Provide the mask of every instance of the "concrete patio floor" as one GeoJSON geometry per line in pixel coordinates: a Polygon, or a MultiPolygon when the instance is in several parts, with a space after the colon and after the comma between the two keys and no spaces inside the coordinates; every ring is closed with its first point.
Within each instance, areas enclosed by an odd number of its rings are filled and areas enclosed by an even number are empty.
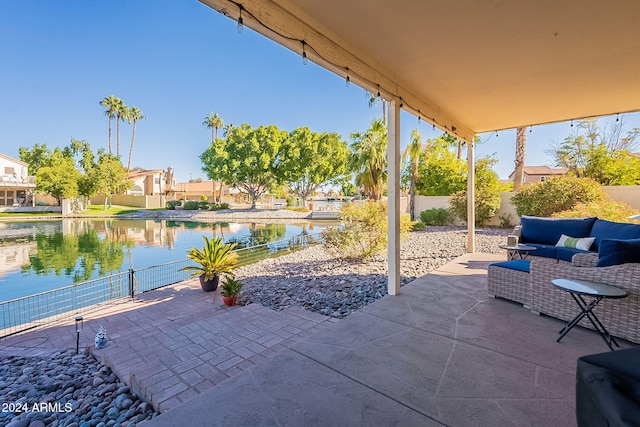
{"type": "MultiPolygon", "coordinates": [[[[467,254],[402,288],[401,295],[385,297],[340,321],[294,307],[279,313],[257,305],[229,308],[222,306],[218,292],[204,295],[193,280],[145,294],[131,302],[114,306],[85,317],[85,330],[81,336],[81,347],[90,345],[100,323],[105,324],[111,341],[106,349],[92,351],[109,365],[120,378],[164,413],[152,420],[137,424],[143,427],[168,426],[251,426],[255,425],[332,426],[388,425],[511,426],[575,426],[575,371],[577,357],[609,350],[596,332],[576,327],[559,343],[554,342],[564,322],[532,314],[519,305],[504,300],[487,298],[486,269],[489,263],[503,259],[505,255],[467,254]]],[[[0,355],[39,355],[60,349],[76,347],[72,324],[65,324],[1,340],[0,355]]],[[[634,346],[619,339],[623,348],[634,346]]]]}

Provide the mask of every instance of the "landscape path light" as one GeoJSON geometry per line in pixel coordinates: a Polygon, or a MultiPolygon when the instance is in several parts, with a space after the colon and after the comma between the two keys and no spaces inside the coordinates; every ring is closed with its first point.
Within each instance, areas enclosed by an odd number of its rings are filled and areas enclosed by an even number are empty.
{"type": "Polygon", "coordinates": [[[78,315],[75,319],[75,329],[77,337],[76,342],[76,354],[79,354],[79,340],[80,332],[82,332],[83,328],[83,317],[78,315]]]}

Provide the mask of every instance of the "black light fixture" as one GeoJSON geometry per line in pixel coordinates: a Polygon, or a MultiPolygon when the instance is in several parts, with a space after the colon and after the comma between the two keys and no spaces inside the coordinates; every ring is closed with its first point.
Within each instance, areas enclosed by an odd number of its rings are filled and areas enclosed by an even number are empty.
{"type": "Polygon", "coordinates": [[[238,34],[242,34],[244,30],[243,20],[242,15],[242,11],[243,9],[241,5],[240,7],[240,11],[239,16],[237,22],[237,30],[238,34]]]}
{"type": "Polygon", "coordinates": [[[306,47],[305,49],[306,44],[303,40],[302,43],[302,59],[303,65],[307,65],[308,64],[308,60],[306,52],[306,47]]]}
{"type": "Polygon", "coordinates": [[[77,337],[76,344],[76,354],[79,354],[79,340],[80,332],[82,332],[83,328],[83,317],[81,316],[76,316],[75,321],[75,329],[77,337]]]}

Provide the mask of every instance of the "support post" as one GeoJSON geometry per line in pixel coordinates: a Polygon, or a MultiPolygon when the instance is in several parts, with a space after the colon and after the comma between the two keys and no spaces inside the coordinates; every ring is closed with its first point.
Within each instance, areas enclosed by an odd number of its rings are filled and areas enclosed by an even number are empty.
{"type": "Polygon", "coordinates": [[[400,292],[400,184],[400,103],[399,99],[392,99],[390,103],[389,114],[388,139],[388,294],[397,296],[400,292]]]}
{"type": "Polygon", "coordinates": [[[468,182],[467,183],[467,220],[468,228],[467,251],[469,253],[475,253],[475,173],[474,144],[473,139],[467,143],[468,182]]]}

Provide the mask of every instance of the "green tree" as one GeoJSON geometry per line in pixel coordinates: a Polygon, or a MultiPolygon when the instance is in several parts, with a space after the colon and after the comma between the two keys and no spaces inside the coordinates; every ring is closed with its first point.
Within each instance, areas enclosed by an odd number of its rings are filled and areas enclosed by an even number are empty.
{"type": "Polygon", "coordinates": [[[272,185],[282,182],[282,176],[278,169],[280,149],[288,137],[287,132],[281,131],[275,126],[264,126],[254,129],[247,124],[243,124],[239,127],[229,127],[225,133],[226,138],[214,141],[209,148],[199,156],[203,164],[202,169],[210,179],[223,181],[238,188],[249,195],[251,199],[251,208],[255,209],[257,199],[269,190],[272,185]]]}
{"type": "MultiPolygon", "coordinates": [[[[475,165],[474,183],[475,195],[475,223],[480,226],[484,225],[499,210],[501,201],[500,193],[503,189],[498,176],[492,168],[497,161],[494,157],[483,157],[477,159],[475,165]]],[[[467,221],[467,190],[465,189],[457,192],[452,195],[450,202],[452,212],[461,220],[467,221]]]]}
{"type": "Polygon", "coordinates": [[[218,129],[224,127],[224,123],[222,119],[216,114],[211,112],[204,118],[203,125],[212,130],[212,134],[211,139],[212,142],[218,139],[218,129]]]}
{"type": "Polygon", "coordinates": [[[292,131],[282,147],[278,168],[282,174],[292,193],[300,197],[306,207],[308,197],[314,193],[322,185],[339,178],[347,172],[348,150],[346,143],[342,141],[340,135],[333,133],[325,133],[319,134],[305,127],[292,131]]]}
{"type": "Polygon", "coordinates": [[[378,119],[372,121],[370,128],[365,133],[352,133],[351,136],[353,142],[350,147],[352,151],[350,158],[350,166],[352,171],[356,173],[355,184],[363,188],[366,196],[373,200],[379,200],[382,196],[387,179],[387,130],[382,120],[378,119]]]}
{"type": "Polygon", "coordinates": [[[422,139],[417,128],[414,128],[411,133],[411,139],[409,144],[404,151],[402,155],[402,160],[407,163],[410,170],[410,186],[409,190],[410,198],[410,212],[411,220],[415,222],[415,211],[416,183],[419,177],[418,171],[420,158],[423,152],[423,148],[422,139]]]}
{"type": "Polygon", "coordinates": [[[113,153],[112,152],[112,140],[111,136],[112,132],[112,119],[116,117],[116,113],[119,107],[121,100],[113,95],[109,95],[100,101],[100,105],[107,108],[104,113],[108,118],[108,146],[109,154],[113,153]]]}
{"type": "Polygon", "coordinates": [[[116,156],[120,157],[120,122],[126,120],[129,115],[129,109],[124,103],[122,99],[117,98],[117,105],[115,113],[116,118],[117,136],[117,141],[116,156]]]}
{"type": "Polygon", "coordinates": [[[640,172],[637,168],[637,162],[630,157],[631,151],[635,146],[640,135],[640,127],[624,133],[622,119],[609,128],[599,128],[597,119],[586,119],[578,122],[574,129],[574,134],[567,137],[560,143],[556,144],[552,151],[558,165],[566,168],[574,175],[581,178],[591,178],[604,185],[634,185],[640,181],[640,172]],[[629,174],[617,173],[617,170],[632,172],[629,174]]]}
{"type": "Polygon", "coordinates": [[[63,154],[62,150],[56,148],[53,152],[50,161],[47,166],[40,167],[36,175],[37,179],[36,191],[42,193],[49,194],[55,198],[60,205],[62,198],[68,198],[78,195],[78,181],[81,175],[76,168],[72,158],[63,154]]]}
{"type": "Polygon", "coordinates": [[[49,165],[53,152],[45,145],[35,144],[33,148],[29,149],[26,147],[19,147],[19,159],[28,164],[28,172],[30,176],[35,176],[41,167],[49,165]]]}
{"type": "MultiPolygon", "coordinates": [[[[203,123],[207,128],[211,129],[212,135],[212,144],[218,139],[218,129],[224,127],[224,123],[222,119],[216,114],[210,112],[204,119],[203,123]]],[[[222,202],[223,187],[223,183],[224,182],[220,181],[219,186],[219,193],[217,198],[217,202],[222,202]]],[[[215,180],[213,184],[213,190],[215,194],[215,180]]],[[[214,201],[216,201],[216,195],[213,193],[214,201]]]]}
{"type": "Polygon", "coordinates": [[[126,119],[132,122],[132,135],[130,147],[128,156],[127,169],[127,173],[129,173],[131,165],[132,154],[134,146],[136,129],[136,125],[138,121],[146,119],[146,116],[144,116],[139,108],[133,105],[128,111],[126,119]]]}
{"type": "Polygon", "coordinates": [[[416,190],[418,194],[425,196],[448,196],[466,188],[466,162],[457,158],[456,153],[450,151],[451,144],[451,140],[443,135],[435,140],[429,139],[419,161],[418,170],[418,177],[416,181],[416,190]]]}
{"type": "Polygon", "coordinates": [[[111,154],[108,154],[99,149],[97,163],[88,178],[89,182],[87,185],[97,193],[105,195],[104,210],[107,211],[107,203],[110,202],[112,195],[116,193],[131,188],[132,182],[127,180],[127,173],[119,158],[111,154]]]}

